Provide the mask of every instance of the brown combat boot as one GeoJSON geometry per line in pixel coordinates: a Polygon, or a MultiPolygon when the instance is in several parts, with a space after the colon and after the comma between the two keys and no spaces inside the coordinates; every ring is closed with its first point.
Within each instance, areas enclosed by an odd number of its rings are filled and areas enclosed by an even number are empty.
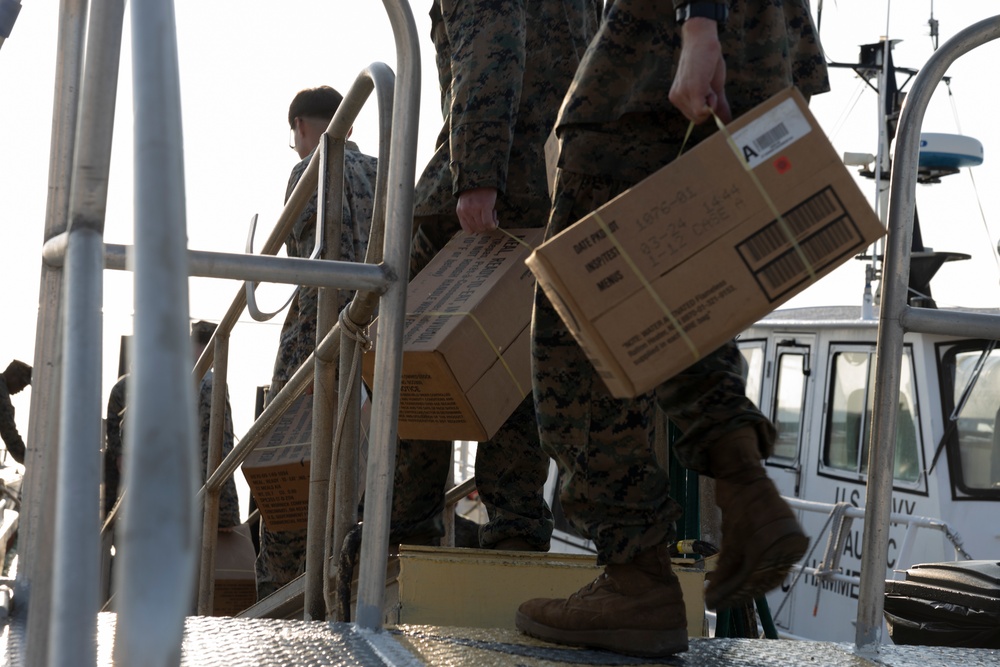
{"type": "Polygon", "coordinates": [[[671,570],[668,548],[663,545],[640,552],[630,564],[608,565],[602,575],[567,599],[533,599],[521,604],[516,615],[516,628],[534,637],[555,643],[598,648],[643,657],[664,657],[688,650],[685,607],[679,582],[671,570]]]}
{"type": "Polygon", "coordinates": [[[781,497],[762,465],[757,433],[752,427],[745,427],[729,434],[709,452],[711,472],[716,480],[716,501],[722,512],[722,541],[720,559],[716,571],[710,574],[705,600],[709,608],[730,607],[751,601],[781,584],[790,568],[805,555],[809,542],[790,507],[781,497]]]}

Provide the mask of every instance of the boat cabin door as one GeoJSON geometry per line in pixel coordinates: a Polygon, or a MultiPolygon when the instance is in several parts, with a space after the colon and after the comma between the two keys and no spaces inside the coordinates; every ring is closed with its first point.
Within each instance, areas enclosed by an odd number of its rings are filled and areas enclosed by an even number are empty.
{"type": "Polygon", "coordinates": [[[747,394],[772,421],[778,430],[773,454],[767,461],[769,473],[782,495],[793,497],[803,497],[805,480],[802,474],[810,428],[810,404],[814,396],[815,336],[796,334],[792,336],[780,335],[764,340],[740,342],[740,348],[748,365],[747,394]]]}

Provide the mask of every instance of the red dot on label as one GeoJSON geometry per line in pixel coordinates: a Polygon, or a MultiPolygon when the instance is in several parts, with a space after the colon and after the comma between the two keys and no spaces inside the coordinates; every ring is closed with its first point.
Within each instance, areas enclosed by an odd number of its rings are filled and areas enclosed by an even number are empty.
{"type": "Polygon", "coordinates": [[[774,165],[779,174],[783,174],[790,170],[792,167],[791,161],[785,156],[781,156],[774,161],[774,165]]]}

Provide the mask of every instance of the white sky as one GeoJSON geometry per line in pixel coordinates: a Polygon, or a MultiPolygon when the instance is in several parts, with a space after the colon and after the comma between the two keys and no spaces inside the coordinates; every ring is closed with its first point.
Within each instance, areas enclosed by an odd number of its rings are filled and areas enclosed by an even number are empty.
{"type": "MultiPolygon", "coordinates": [[[[359,72],[371,62],[382,61],[397,69],[390,27],[381,2],[263,2],[259,0],[176,1],[181,76],[189,247],[196,249],[243,252],[250,216],[259,212],[258,248],[280,213],[288,172],[297,159],[288,146],[287,106],[297,90],[326,83],[346,92],[359,72]]],[[[57,1],[25,0],[13,32],[0,50],[0,277],[0,308],[5,325],[0,336],[0,368],[12,357],[32,363],[46,197],[58,13],[57,1]]],[[[992,157],[999,144],[995,116],[995,71],[1000,44],[989,44],[958,61],[951,71],[954,108],[943,86],[932,102],[924,124],[924,131],[957,133],[956,110],[962,133],[978,138],[985,146],[985,163],[973,171],[987,223],[983,223],[968,170],[917,192],[925,243],[935,249],[971,253],[974,260],[945,266],[932,286],[939,304],[1000,307],[1000,279],[995,250],[1000,231],[1000,161],[992,157]]],[[[874,92],[866,91],[854,105],[860,82],[849,70],[832,71],[833,92],[813,99],[812,109],[839,151],[875,152],[876,112],[874,92]]],[[[132,153],[131,74],[127,9],[105,238],[108,243],[132,244],[132,153]]],[[[238,437],[252,422],[254,387],[269,382],[282,314],[267,324],[246,323],[237,327],[231,345],[230,389],[238,437]]],[[[886,0],[841,0],[825,3],[821,35],[830,59],[854,63],[858,44],[875,42],[886,33],[886,0]]],[[[132,332],[131,274],[106,271],[104,313],[104,397],[117,377],[118,336],[132,332]]],[[[412,3],[424,54],[417,173],[430,157],[440,124],[439,97],[427,16],[431,0],[412,3]]],[[[927,24],[932,2],[896,1],[887,34],[903,41],[895,50],[896,64],[918,68],[932,53],[927,24]]],[[[864,280],[861,262],[852,262],[792,301],[791,305],[859,304],[864,280]]],[[[241,285],[231,281],[192,279],[191,316],[218,321],[241,285]]],[[[960,29],[997,12],[994,0],[964,0],[960,3],[936,3],[942,43],[960,29]]],[[[354,137],[364,152],[378,152],[373,99],[355,125],[354,137]]],[[[26,432],[29,390],[15,398],[21,432],[26,432]]],[[[284,289],[268,294],[276,306],[284,289]]],[[[874,194],[873,184],[863,181],[864,192],[874,194]]]]}

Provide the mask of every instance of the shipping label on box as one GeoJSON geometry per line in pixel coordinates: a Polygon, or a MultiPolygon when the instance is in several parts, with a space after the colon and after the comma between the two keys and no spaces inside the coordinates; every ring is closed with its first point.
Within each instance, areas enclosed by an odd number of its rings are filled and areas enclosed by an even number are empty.
{"type": "Polygon", "coordinates": [[[727,126],[734,145],[720,132],[540,246],[526,262],[614,396],[629,397],[646,392],[706,355],[884,234],[883,227],[797,92],[789,88],[727,126]]]}
{"type": "MultiPolygon", "coordinates": [[[[263,442],[247,457],[242,466],[242,470],[260,511],[264,524],[273,531],[299,530],[307,528],[312,431],[313,395],[307,394],[297,398],[265,437],[263,442]]],[[[371,409],[371,403],[367,390],[362,386],[360,390],[360,431],[358,464],[360,479],[364,481],[364,472],[367,462],[367,451],[371,409]]],[[[331,408],[336,416],[337,405],[335,400],[331,408]]]]}
{"type": "MultiPolygon", "coordinates": [[[[535,279],[523,262],[529,253],[543,238],[544,229],[515,230],[476,235],[458,233],[409,284],[407,295],[407,318],[403,340],[404,348],[398,433],[404,439],[460,440],[483,441],[492,437],[530,390],[530,323],[535,279]]],[[[374,372],[374,352],[365,355],[363,370],[365,381],[372,385],[374,372]]]]}
{"type": "Polygon", "coordinates": [[[300,530],[306,528],[308,512],[309,464],[311,451],[313,395],[305,395],[298,398],[282,416],[258,447],[247,457],[242,466],[242,470],[259,508],[264,524],[272,531],[300,530]]]}

